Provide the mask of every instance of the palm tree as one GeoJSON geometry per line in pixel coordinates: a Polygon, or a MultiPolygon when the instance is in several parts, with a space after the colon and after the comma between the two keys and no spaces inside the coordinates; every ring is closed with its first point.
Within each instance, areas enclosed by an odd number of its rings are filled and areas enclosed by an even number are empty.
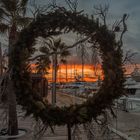
{"type": "Polygon", "coordinates": [[[52,104],[55,105],[56,101],[56,90],[57,74],[57,70],[58,72],[60,62],[65,63],[66,63],[66,57],[70,55],[70,51],[66,48],[69,47],[63,42],[62,42],[60,38],[59,38],[55,40],[54,38],[50,38],[48,39],[44,42],[44,46],[40,48],[40,50],[44,55],[41,56],[48,56],[51,60],[52,58],[52,71],[53,69],[52,76],[52,84],[53,82],[52,89],[52,104]]]}
{"type": "Polygon", "coordinates": [[[91,58],[91,63],[93,66],[93,74],[95,75],[92,75],[99,78],[99,71],[98,73],[99,70],[98,65],[100,64],[99,51],[97,48],[98,47],[95,47],[96,44],[93,45],[95,46],[91,46],[90,49],[91,53],[90,60],[91,58]]]}
{"type": "MultiPolygon", "coordinates": [[[[81,60],[82,68],[82,73],[81,78],[82,76],[82,81],[84,81],[84,72],[85,64],[85,60],[86,60],[88,56],[88,52],[86,48],[85,49],[86,45],[86,42],[82,42],[84,43],[79,43],[81,44],[77,45],[77,49],[76,47],[77,50],[77,53],[81,60]]],[[[83,36],[80,36],[80,40],[82,37],[83,36]]]]}
{"type": "MultiPolygon", "coordinates": [[[[18,38],[18,34],[20,31],[22,29],[28,25],[31,19],[27,17],[25,17],[26,13],[26,9],[28,1],[29,0],[0,0],[0,32],[2,33],[6,33],[8,37],[9,57],[9,61],[8,68],[11,73],[12,71],[12,64],[11,53],[13,49],[13,45],[14,45],[18,38]]],[[[9,79],[8,88],[8,96],[7,94],[8,100],[9,113],[8,128],[8,134],[11,135],[17,135],[18,133],[18,124],[17,120],[16,103],[16,96],[14,92],[14,88],[13,83],[11,79],[9,79]]]]}
{"type": "Polygon", "coordinates": [[[37,58],[37,62],[35,63],[36,65],[37,74],[38,73],[44,74],[42,75],[48,74],[48,70],[50,69],[50,64],[51,62],[48,56],[42,56],[44,57],[37,58]]]}

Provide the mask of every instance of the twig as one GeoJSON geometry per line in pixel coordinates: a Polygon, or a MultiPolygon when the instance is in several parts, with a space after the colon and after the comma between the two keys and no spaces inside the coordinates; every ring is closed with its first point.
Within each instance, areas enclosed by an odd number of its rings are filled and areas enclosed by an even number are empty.
{"type": "Polygon", "coordinates": [[[106,19],[109,7],[109,5],[103,5],[105,6],[100,5],[98,6],[94,6],[94,8],[96,11],[96,15],[100,15],[99,16],[103,21],[104,25],[106,25],[106,19]]]}
{"type": "Polygon", "coordinates": [[[68,5],[71,10],[71,11],[76,12],[77,10],[78,0],[73,0],[75,1],[69,0],[65,0],[66,4],[68,5]]]}
{"type": "Polygon", "coordinates": [[[122,62],[124,64],[128,62],[132,64],[133,64],[133,59],[137,53],[135,52],[131,52],[131,50],[128,50],[126,53],[124,58],[122,62]]]}
{"type": "Polygon", "coordinates": [[[123,40],[122,42],[123,38],[123,37],[126,31],[127,31],[127,27],[126,23],[125,23],[128,18],[128,15],[126,14],[124,14],[122,19],[119,24],[122,22],[123,24],[123,30],[120,36],[120,38],[118,44],[118,50],[120,50],[120,49],[123,45],[123,40]]]}

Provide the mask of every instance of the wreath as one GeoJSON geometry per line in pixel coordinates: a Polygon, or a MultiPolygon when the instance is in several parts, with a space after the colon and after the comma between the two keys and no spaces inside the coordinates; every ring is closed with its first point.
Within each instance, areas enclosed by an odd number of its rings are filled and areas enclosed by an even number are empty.
{"type": "Polygon", "coordinates": [[[108,29],[107,26],[101,24],[96,20],[85,15],[81,13],[72,12],[62,8],[58,8],[53,10],[45,15],[41,14],[25,29],[20,33],[18,40],[14,47],[12,58],[13,72],[12,79],[14,80],[14,84],[16,92],[17,100],[18,104],[22,105],[23,109],[26,110],[26,115],[33,115],[37,119],[41,119],[44,125],[59,125],[57,126],[68,124],[72,126],[78,124],[82,124],[88,122],[92,120],[96,120],[99,115],[104,114],[106,109],[111,109],[114,99],[118,98],[125,94],[124,89],[124,79],[122,63],[122,50],[118,42],[116,41],[115,32],[108,29]],[[53,106],[46,101],[40,96],[32,90],[31,81],[31,76],[29,60],[34,51],[33,47],[36,38],[40,36],[45,38],[49,37],[53,35],[59,35],[63,33],[69,33],[70,31],[89,37],[90,43],[98,42],[98,47],[99,47],[102,60],[102,67],[104,75],[104,79],[102,84],[98,92],[95,96],[88,98],[87,101],[81,104],[72,105],[67,107],[65,106],[61,107],[53,106]]]}

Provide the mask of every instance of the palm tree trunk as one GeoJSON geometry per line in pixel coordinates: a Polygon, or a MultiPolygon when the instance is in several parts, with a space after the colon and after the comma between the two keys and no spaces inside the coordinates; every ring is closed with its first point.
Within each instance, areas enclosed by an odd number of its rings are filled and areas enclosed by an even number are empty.
{"type": "Polygon", "coordinates": [[[53,72],[52,79],[53,77],[52,82],[52,105],[55,106],[56,102],[56,88],[57,74],[57,54],[54,54],[53,57],[53,70],[52,68],[53,72]]]}
{"type": "Polygon", "coordinates": [[[8,104],[9,108],[7,109],[9,109],[8,116],[9,117],[8,124],[8,135],[17,135],[18,133],[18,123],[17,118],[16,103],[16,96],[14,92],[14,88],[13,83],[11,79],[9,79],[8,89],[9,87],[8,94],[8,104]]]}
{"type": "Polygon", "coordinates": [[[72,78],[73,74],[72,76],[73,70],[72,72],[73,68],[72,70],[72,63],[71,66],[71,82],[73,80],[72,78]]]}
{"type": "Polygon", "coordinates": [[[84,81],[84,60],[82,60],[82,81],[84,81]]]}
{"type": "MultiPolygon", "coordinates": [[[[8,89],[9,87],[8,94],[8,103],[9,109],[8,116],[9,114],[8,118],[9,116],[8,125],[8,134],[11,135],[17,135],[18,133],[18,123],[17,118],[16,103],[16,97],[14,88],[14,84],[12,80],[13,79],[9,79],[8,89]]],[[[9,62],[8,60],[9,64],[9,71],[12,72],[12,56],[13,46],[16,41],[17,37],[16,27],[14,24],[11,28],[9,35],[9,62]]]]}
{"type": "Polygon", "coordinates": [[[59,82],[61,83],[62,82],[61,75],[62,74],[61,71],[61,66],[60,64],[59,71],[59,82]]]}
{"type": "Polygon", "coordinates": [[[67,125],[68,136],[68,140],[69,140],[73,139],[71,137],[71,126],[69,122],[67,125]]]}
{"type": "Polygon", "coordinates": [[[84,53],[84,47],[82,47],[82,53],[81,51],[82,55],[81,53],[82,61],[82,81],[84,81],[84,63],[85,65],[84,56],[85,56],[84,53]]]}
{"type": "Polygon", "coordinates": [[[66,82],[68,82],[68,72],[67,61],[66,64],[66,82]]]}

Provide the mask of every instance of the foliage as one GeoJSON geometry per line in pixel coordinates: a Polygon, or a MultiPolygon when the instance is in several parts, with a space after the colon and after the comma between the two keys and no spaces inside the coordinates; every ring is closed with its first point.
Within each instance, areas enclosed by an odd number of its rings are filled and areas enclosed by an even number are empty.
{"type": "Polygon", "coordinates": [[[59,65],[59,61],[63,63],[67,62],[66,61],[66,56],[67,58],[70,54],[70,52],[67,48],[68,46],[63,42],[62,41],[60,38],[56,39],[55,39],[51,37],[52,38],[43,39],[41,43],[40,42],[41,46],[39,49],[39,50],[41,54],[36,56],[35,58],[32,58],[36,60],[37,58],[36,66],[38,67],[36,67],[38,72],[43,72],[44,74],[48,72],[46,71],[50,68],[51,60],[53,57],[53,55],[56,55],[57,66],[59,65]]]}
{"type": "Polygon", "coordinates": [[[59,7],[45,15],[38,15],[37,19],[31,23],[29,27],[23,30],[20,34],[19,39],[16,44],[13,53],[13,70],[14,72],[12,77],[14,81],[18,103],[23,106],[27,113],[27,115],[33,114],[36,119],[41,119],[44,125],[62,125],[69,124],[74,125],[89,122],[93,119],[96,120],[99,115],[104,114],[106,109],[110,109],[114,99],[116,99],[125,94],[124,89],[124,84],[123,86],[124,81],[122,65],[122,51],[119,45],[115,39],[115,32],[108,30],[107,26],[99,24],[94,18],[89,18],[83,14],[70,11],[59,7]],[[72,105],[68,107],[55,107],[48,103],[44,102],[42,98],[37,94],[32,91],[31,85],[30,80],[31,82],[30,72],[26,70],[27,61],[31,54],[33,49],[32,46],[34,42],[36,37],[40,36],[45,37],[49,37],[53,35],[57,35],[63,32],[64,33],[69,32],[72,31],[82,35],[90,37],[90,42],[94,42],[97,41],[99,45],[97,46],[99,47],[102,60],[102,66],[104,73],[104,79],[100,89],[98,93],[94,97],[90,98],[82,104],[78,105],[72,105]]]}
{"type": "MultiPolygon", "coordinates": [[[[8,100],[7,100],[9,112],[8,113],[8,130],[7,130],[9,135],[17,135],[18,133],[17,112],[16,114],[16,96],[14,92],[13,82],[10,77],[13,72],[12,65],[11,60],[12,62],[12,55],[11,53],[13,48],[13,44],[18,40],[18,35],[21,30],[25,27],[28,26],[29,22],[31,22],[31,19],[27,17],[24,16],[26,16],[26,12],[28,0],[0,0],[0,29],[1,33],[6,33],[8,38],[8,69],[6,74],[8,73],[9,77],[8,75],[7,89],[8,89],[6,93],[4,90],[5,96],[6,96],[8,100]]],[[[24,54],[26,55],[25,51],[24,54]]]]}
{"type": "Polygon", "coordinates": [[[12,26],[15,25],[17,30],[17,32],[21,30],[23,28],[27,27],[32,20],[32,19],[28,17],[24,17],[26,16],[27,6],[28,0],[15,0],[17,1],[11,0],[0,0],[0,30],[3,34],[4,33],[8,30],[9,31],[12,26]]]}

